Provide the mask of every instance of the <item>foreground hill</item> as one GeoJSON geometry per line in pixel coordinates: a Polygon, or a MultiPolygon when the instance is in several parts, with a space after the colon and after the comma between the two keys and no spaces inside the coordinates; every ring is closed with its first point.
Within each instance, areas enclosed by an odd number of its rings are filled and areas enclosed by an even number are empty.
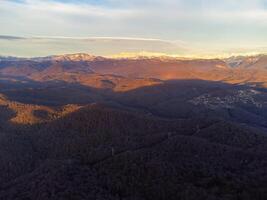
{"type": "Polygon", "coordinates": [[[41,123],[54,120],[65,115],[74,111],[80,108],[78,105],[67,105],[60,107],[54,107],[42,106],[31,104],[25,104],[18,102],[9,100],[8,98],[1,94],[0,95],[0,109],[1,113],[0,115],[0,119],[3,123],[1,128],[5,128],[5,127],[13,124],[28,125],[38,124],[41,123]],[[8,122],[9,124],[6,123],[8,122]]]}
{"type": "Polygon", "coordinates": [[[90,105],[54,121],[45,124],[34,132],[28,131],[27,135],[15,134],[8,137],[1,135],[5,140],[1,146],[0,156],[6,163],[8,158],[9,166],[1,162],[0,166],[2,170],[0,193],[2,199],[124,199],[247,199],[262,199],[266,198],[267,138],[261,133],[237,124],[212,119],[178,120],[168,120],[152,118],[135,113],[131,113],[108,108],[100,105],[90,105]],[[5,149],[9,152],[7,157],[5,149]]]}

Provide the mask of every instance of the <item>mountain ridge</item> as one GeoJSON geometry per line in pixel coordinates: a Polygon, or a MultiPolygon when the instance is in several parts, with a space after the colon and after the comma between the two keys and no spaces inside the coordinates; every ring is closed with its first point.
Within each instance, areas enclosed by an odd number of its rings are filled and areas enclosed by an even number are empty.
{"type": "Polygon", "coordinates": [[[146,57],[123,59],[100,57],[87,54],[69,54],[67,55],[46,57],[42,58],[22,59],[13,58],[5,60],[0,60],[0,75],[7,76],[20,76],[39,81],[47,80],[43,77],[49,77],[49,79],[54,79],[67,81],[66,77],[71,77],[79,83],[80,81],[78,77],[88,75],[88,76],[111,75],[120,76],[133,79],[147,79],[152,78],[164,80],[179,79],[195,79],[217,81],[221,81],[236,84],[251,84],[262,85],[263,87],[267,87],[267,55],[261,55],[250,57],[234,57],[226,59],[188,59],[153,57],[152,58],[146,57]]]}
{"type": "Polygon", "coordinates": [[[77,53],[59,54],[39,57],[27,57],[5,56],[1,56],[0,54],[0,59],[7,60],[19,60],[17,59],[26,60],[36,60],[36,61],[44,59],[46,60],[53,59],[64,59],[74,60],[78,61],[85,60],[83,61],[96,59],[98,58],[101,59],[143,59],[160,58],[163,58],[177,60],[212,60],[216,59],[228,61],[227,60],[241,59],[248,58],[254,58],[258,57],[267,56],[267,54],[260,53],[258,54],[248,54],[244,55],[240,54],[240,55],[237,54],[233,56],[231,55],[223,57],[219,56],[209,57],[199,57],[191,56],[185,57],[176,55],[160,54],[155,53],[154,55],[152,52],[150,56],[148,51],[146,55],[146,53],[142,55],[142,53],[128,53],[123,53],[121,57],[119,56],[101,56],[88,53],[84,53],[80,52],[82,53],[77,53]]]}

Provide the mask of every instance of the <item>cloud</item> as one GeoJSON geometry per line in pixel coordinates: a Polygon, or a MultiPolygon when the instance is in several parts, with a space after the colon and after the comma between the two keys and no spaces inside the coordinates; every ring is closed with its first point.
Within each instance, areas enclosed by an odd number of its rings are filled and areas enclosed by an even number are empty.
{"type": "Polygon", "coordinates": [[[181,40],[191,44],[195,44],[200,48],[207,49],[211,51],[215,48],[225,48],[227,43],[237,46],[242,43],[247,43],[257,45],[267,45],[266,37],[267,31],[267,0],[160,0],[67,0],[12,0],[2,0],[0,8],[0,35],[13,35],[29,37],[40,36],[87,37],[102,37],[134,38],[158,38],[164,41],[177,41],[181,40]]]}
{"type": "Polygon", "coordinates": [[[80,3],[66,3],[49,0],[45,1],[37,0],[26,0],[22,2],[6,1],[1,2],[0,11],[0,26],[5,28],[0,30],[0,34],[7,35],[23,35],[27,36],[46,35],[81,36],[88,36],[92,35],[99,36],[123,36],[123,34],[117,34],[123,30],[124,22],[138,15],[138,11],[125,8],[112,8],[103,6],[80,3]]]}
{"type": "MultiPolygon", "coordinates": [[[[188,23],[196,22],[202,24],[206,24],[218,20],[227,23],[231,22],[242,23],[247,22],[247,20],[255,22],[262,21],[266,23],[267,13],[265,6],[266,1],[262,0],[179,0],[116,0],[88,1],[64,1],[48,0],[44,1],[38,0],[10,1],[2,1],[0,9],[2,21],[9,29],[9,25],[4,21],[14,21],[10,23],[10,30],[15,25],[15,21],[23,23],[30,29],[28,32],[33,32],[33,34],[41,34],[36,30],[41,23],[44,27],[43,32],[50,27],[56,31],[61,32],[65,29],[69,31],[71,26],[86,33],[94,33],[109,32],[123,35],[123,29],[130,30],[135,34],[141,31],[141,35],[146,31],[142,24],[150,25],[159,23],[164,27],[164,22],[169,26],[167,31],[173,30],[178,28],[175,22],[179,25],[184,26],[188,23]],[[58,27],[62,27],[62,31],[58,31],[58,27]],[[98,31],[91,30],[96,28],[98,31]],[[113,28],[115,31],[109,30],[113,28]],[[141,27],[138,29],[138,24],[141,27]],[[132,29],[136,30],[134,33],[132,29]]],[[[74,29],[70,33],[74,35],[74,29]]],[[[47,36],[46,32],[42,34],[47,36]]]]}
{"type": "Polygon", "coordinates": [[[10,36],[0,35],[0,40],[16,40],[25,39],[22,37],[10,36]]]}
{"type": "Polygon", "coordinates": [[[118,54],[122,52],[128,52],[132,53],[144,51],[149,52],[175,53],[177,52],[182,54],[191,50],[186,47],[185,43],[182,44],[181,42],[164,40],[149,38],[109,37],[42,37],[36,37],[22,38],[14,40],[12,36],[4,36],[0,38],[0,46],[2,47],[0,50],[0,55],[7,55],[28,57],[39,56],[45,56],[59,54],[77,53],[79,52],[92,54],[97,55],[109,55],[118,54]]]}
{"type": "Polygon", "coordinates": [[[207,47],[205,48],[201,45],[200,45],[174,40],[175,41],[150,38],[108,37],[26,37],[0,36],[0,55],[9,56],[30,57],[34,57],[75,53],[85,53],[104,56],[121,55],[119,56],[128,55],[165,55],[185,57],[207,57],[226,56],[242,54],[246,54],[267,53],[267,48],[263,45],[241,45],[237,46],[218,44],[214,47],[207,47]],[[224,49],[220,47],[224,45],[224,49]]]}
{"type": "MultiPolygon", "coordinates": [[[[19,15],[23,13],[27,15],[25,16],[32,15],[42,14],[46,16],[51,15],[60,17],[75,16],[83,16],[91,17],[89,16],[100,17],[125,17],[131,14],[132,11],[124,8],[125,9],[110,8],[97,5],[88,4],[82,3],[76,3],[72,2],[68,3],[64,3],[59,1],[48,0],[44,1],[40,0],[26,0],[22,1],[5,1],[1,3],[1,9],[4,10],[16,13],[19,15]]],[[[53,21],[50,22],[53,23],[53,21]]]]}

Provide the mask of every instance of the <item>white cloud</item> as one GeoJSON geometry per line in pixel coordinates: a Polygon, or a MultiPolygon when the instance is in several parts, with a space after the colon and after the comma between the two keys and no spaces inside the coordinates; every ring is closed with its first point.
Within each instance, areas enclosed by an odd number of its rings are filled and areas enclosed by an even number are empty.
{"type": "MultiPolygon", "coordinates": [[[[26,0],[21,3],[17,3],[13,1],[2,1],[0,8],[1,13],[0,16],[10,21],[17,20],[22,22],[34,28],[35,23],[43,23],[43,25],[47,27],[52,26],[58,22],[65,22],[65,24],[76,22],[79,26],[86,25],[87,20],[95,26],[99,21],[100,27],[103,21],[108,28],[112,28],[112,25],[120,24],[129,20],[130,22],[137,23],[141,21],[155,23],[159,20],[162,21],[167,20],[178,21],[185,20],[184,24],[188,21],[196,20],[205,22],[219,20],[228,22],[229,20],[234,21],[250,20],[256,22],[256,20],[267,20],[267,12],[263,5],[264,1],[262,0],[209,0],[135,0],[107,0],[108,3],[103,5],[81,3],[64,3],[53,0],[48,0],[44,1],[40,0],[26,0]]],[[[91,27],[96,29],[99,27],[91,27]]]]}
{"type": "Polygon", "coordinates": [[[267,2],[264,0],[126,0],[102,0],[105,2],[101,4],[84,3],[87,1],[81,3],[73,2],[65,3],[54,0],[25,0],[21,3],[5,0],[0,1],[0,35],[31,36],[49,36],[82,37],[95,36],[102,37],[139,38],[158,38],[169,41],[180,40],[192,43],[198,43],[205,49],[210,46],[223,47],[223,45],[216,45],[215,43],[221,44],[229,42],[233,45],[243,42],[247,42],[261,44],[267,44],[266,38],[267,30],[267,12],[266,8],[267,2]]]}
{"type": "Polygon", "coordinates": [[[151,52],[176,53],[176,52],[183,53],[189,52],[189,49],[187,49],[185,43],[183,45],[177,42],[172,42],[172,41],[149,38],[135,38],[103,37],[85,37],[81,38],[75,37],[39,37],[23,38],[19,38],[8,36],[0,36],[0,55],[27,56],[44,56],[57,54],[78,53],[76,52],[88,53],[96,55],[108,55],[117,54],[123,52],[137,52],[144,51],[151,52]]]}
{"type": "Polygon", "coordinates": [[[104,17],[123,17],[131,14],[132,13],[128,10],[120,9],[110,9],[99,6],[87,4],[83,4],[65,3],[48,0],[44,1],[38,0],[25,0],[25,4],[21,4],[25,9],[30,10],[33,12],[44,12],[44,14],[57,14],[74,15],[104,17]]]}

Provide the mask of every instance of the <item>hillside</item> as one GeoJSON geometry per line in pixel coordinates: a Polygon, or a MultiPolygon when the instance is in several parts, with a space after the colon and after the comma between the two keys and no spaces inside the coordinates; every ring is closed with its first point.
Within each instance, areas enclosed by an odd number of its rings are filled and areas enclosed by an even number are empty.
{"type": "Polygon", "coordinates": [[[29,199],[47,199],[74,198],[81,199],[85,198],[98,199],[157,199],[185,199],[192,198],[205,199],[209,198],[224,199],[233,199],[237,198],[246,199],[262,199],[266,194],[266,176],[264,172],[267,166],[266,158],[267,146],[267,140],[266,136],[236,124],[205,119],[191,120],[174,120],[150,119],[139,114],[133,114],[99,105],[89,105],[78,111],[45,125],[34,133],[27,132],[27,137],[20,135],[14,135],[12,140],[6,140],[2,146],[1,156],[6,155],[2,148],[10,149],[11,145],[16,148],[8,154],[9,162],[8,168],[1,167],[3,173],[8,172],[6,177],[1,177],[0,197],[4,199],[21,199],[21,197],[29,199]],[[19,147],[22,154],[15,154],[19,147]],[[216,134],[211,131],[216,129],[216,134]],[[20,167],[18,171],[18,162],[20,167]]]}

